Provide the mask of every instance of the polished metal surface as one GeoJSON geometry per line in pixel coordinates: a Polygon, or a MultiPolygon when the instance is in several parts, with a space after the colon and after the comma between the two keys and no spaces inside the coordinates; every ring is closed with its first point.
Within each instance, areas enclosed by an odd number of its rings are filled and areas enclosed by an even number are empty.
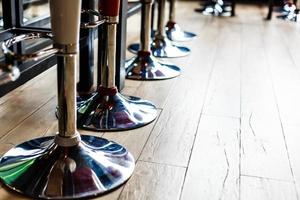
{"type": "Polygon", "coordinates": [[[196,37],[196,34],[190,32],[184,31],[183,31],[177,23],[176,23],[171,22],[167,24],[166,29],[166,34],[169,40],[179,42],[189,41],[196,37]]]}
{"type": "Polygon", "coordinates": [[[281,14],[282,15],[277,16],[277,18],[282,19],[288,21],[290,21],[297,22],[299,13],[299,11],[296,7],[296,5],[292,4],[291,5],[288,4],[284,5],[284,6],[282,10],[283,10],[281,14]]]}
{"type": "MultiPolygon", "coordinates": [[[[155,57],[168,58],[173,58],[186,56],[190,54],[190,49],[186,47],[182,46],[175,45],[168,39],[164,37],[165,38],[158,38],[160,37],[154,39],[154,40],[151,44],[151,52],[155,57]]],[[[137,54],[140,48],[140,44],[136,43],[129,45],[128,50],[131,52],[137,54]]]]}
{"type": "Polygon", "coordinates": [[[166,34],[169,40],[170,39],[172,41],[181,42],[188,41],[192,39],[196,36],[196,34],[182,30],[176,22],[176,6],[177,0],[170,0],[169,16],[169,20],[166,26],[166,34]]]}
{"type": "Polygon", "coordinates": [[[34,32],[33,33],[29,33],[16,36],[7,40],[2,43],[2,50],[5,55],[6,60],[15,61],[26,61],[35,60],[35,61],[54,54],[60,51],[56,48],[50,47],[52,48],[44,49],[42,50],[34,53],[28,54],[17,54],[8,49],[12,46],[16,44],[27,40],[40,39],[42,38],[47,39],[52,39],[52,35],[48,33],[44,33],[34,32]]]}
{"type": "Polygon", "coordinates": [[[8,151],[0,160],[0,175],[1,181],[11,189],[19,192],[24,195],[28,196],[35,199],[39,198],[46,199],[72,199],[92,197],[105,193],[123,184],[131,175],[134,169],[135,164],[132,155],[123,146],[105,139],[92,136],[82,136],[82,140],[78,145],[71,147],[61,147],[54,143],[54,137],[44,137],[25,142],[8,151]]]}
{"type": "Polygon", "coordinates": [[[137,56],[127,61],[125,65],[126,73],[126,78],[130,79],[145,80],[160,80],[172,78],[176,77],[180,75],[180,68],[175,65],[162,62],[158,60],[150,54],[145,56],[143,55],[138,54],[137,56]]]}
{"type": "Polygon", "coordinates": [[[125,65],[126,73],[126,78],[132,79],[145,80],[159,80],[172,78],[180,75],[180,68],[172,64],[163,63],[159,61],[151,55],[151,12],[153,1],[142,1],[141,22],[141,49],[135,57],[127,61],[125,65]]]}
{"type": "Polygon", "coordinates": [[[36,61],[45,57],[47,57],[54,54],[58,52],[58,48],[50,48],[29,54],[18,54],[10,50],[10,47],[18,43],[28,40],[39,39],[43,38],[50,39],[52,38],[52,35],[48,33],[44,33],[34,32],[33,33],[29,33],[16,36],[15,36],[4,41],[1,46],[1,50],[2,50],[5,57],[5,63],[0,65],[0,85],[1,85],[14,81],[18,79],[20,75],[20,71],[19,69],[15,64],[16,61],[27,61],[34,60],[36,61]]]}
{"type": "Polygon", "coordinates": [[[157,116],[157,110],[155,106],[149,101],[143,100],[137,97],[126,97],[119,93],[112,96],[107,96],[101,95],[101,92],[98,92],[89,100],[78,109],[78,127],[95,131],[110,131],[127,130],[141,127],[148,124],[154,120],[157,116]]]}
{"type": "Polygon", "coordinates": [[[18,67],[10,65],[6,65],[6,64],[2,66],[0,64],[0,85],[3,85],[16,80],[18,79],[20,75],[20,71],[18,67]]]}
{"type": "MultiPolygon", "coordinates": [[[[168,58],[173,58],[186,56],[190,53],[190,49],[186,47],[174,45],[166,36],[164,23],[165,13],[165,6],[166,0],[159,0],[158,3],[158,29],[151,43],[151,52],[155,57],[168,58]]],[[[141,48],[139,44],[133,44],[128,47],[128,50],[132,52],[132,53],[136,53],[140,50],[145,50],[141,48]]],[[[150,31],[149,29],[149,33],[150,35],[150,31]]]]}
{"type": "Polygon", "coordinates": [[[35,199],[39,198],[46,199],[75,199],[93,197],[110,191],[120,186],[130,177],[133,172],[135,164],[132,155],[122,146],[116,143],[108,141],[104,139],[92,136],[80,136],[77,129],[76,75],[76,70],[78,66],[78,49],[81,0],[50,0],[51,20],[52,31],[54,35],[53,39],[56,46],[65,46],[59,52],[57,59],[58,104],[59,132],[55,137],[44,137],[25,142],[8,151],[0,160],[0,178],[4,185],[17,192],[35,199]]]}
{"type": "Polygon", "coordinates": [[[156,37],[155,37],[152,43],[151,48],[152,53],[155,57],[168,58],[173,58],[186,56],[190,54],[190,49],[186,47],[172,44],[170,40],[169,40],[165,37],[162,38],[158,36],[156,37]]]}
{"type": "Polygon", "coordinates": [[[231,4],[223,1],[224,0],[214,0],[204,5],[203,8],[199,9],[197,9],[194,11],[202,13],[204,15],[222,16],[232,16],[232,12],[231,14],[232,9],[231,4]]]}
{"type": "Polygon", "coordinates": [[[115,85],[115,80],[116,74],[115,76],[116,70],[116,42],[117,42],[116,38],[117,30],[117,26],[116,22],[112,22],[112,23],[107,24],[107,37],[108,35],[107,42],[107,47],[106,51],[107,57],[107,82],[106,86],[109,88],[114,87],[115,85]]]}

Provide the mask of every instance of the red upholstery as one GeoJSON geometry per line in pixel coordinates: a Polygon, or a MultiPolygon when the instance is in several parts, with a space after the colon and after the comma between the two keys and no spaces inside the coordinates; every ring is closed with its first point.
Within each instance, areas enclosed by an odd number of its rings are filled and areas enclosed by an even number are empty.
{"type": "Polygon", "coordinates": [[[120,0],[100,0],[99,3],[100,3],[99,5],[101,13],[105,16],[109,16],[112,17],[117,16],[119,15],[120,5],[120,0]]]}

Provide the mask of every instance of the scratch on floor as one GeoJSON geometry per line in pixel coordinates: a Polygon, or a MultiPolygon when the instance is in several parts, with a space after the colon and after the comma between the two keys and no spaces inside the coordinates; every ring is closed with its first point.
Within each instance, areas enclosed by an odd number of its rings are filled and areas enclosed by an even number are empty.
{"type": "Polygon", "coordinates": [[[258,141],[264,152],[265,153],[267,153],[266,149],[263,144],[263,142],[259,139],[257,137],[251,122],[253,113],[252,111],[249,117],[248,122],[248,123],[252,133],[255,138],[255,141],[258,141]]]}

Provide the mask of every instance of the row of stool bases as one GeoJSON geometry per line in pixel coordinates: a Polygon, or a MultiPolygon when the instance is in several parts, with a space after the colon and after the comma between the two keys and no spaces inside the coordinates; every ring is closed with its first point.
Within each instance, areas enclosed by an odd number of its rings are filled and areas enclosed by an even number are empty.
{"type": "MultiPolygon", "coordinates": [[[[231,17],[235,16],[235,4],[236,4],[235,0],[231,0],[227,1],[223,0],[207,0],[206,2],[202,3],[200,8],[195,9],[195,12],[198,12],[204,15],[221,16],[231,16],[231,17]]],[[[287,21],[297,21],[299,13],[299,9],[296,7],[297,1],[298,0],[283,0],[283,5],[279,8],[278,8],[274,10],[280,14],[276,17],[287,21]]],[[[269,0],[269,10],[266,18],[267,20],[271,20],[274,9],[275,0],[269,0]]]]}
{"type": "MultiPolygon", "coordinates": [[[[0,67],[0,85],[16,80],[20,75],[18,67],[14,65],[15,61],[37,60],[55,54],[57,59],[58,106],[56,112],[58,119],[58,132],[55,136],[37,138],[18,145],[7,152],[0,160],[0,177],[5,186],[23,195],[34,198],[51,199],[73,199],[94,197],[111,191],[125,183],[133,173],[135,165],[135,160],[129,151],[121,145],[99,137],[79,134],[77,127],[94,131],[123,131],[141,127],[154,121],[157,115],[157,110],[154,104],[141,98],[123,96],[118,90],[115,84],[116,58],[116,39],[117,25],[119,18],[120,0],[99,0],[99,11],[91,9],[81,10],[82,0],[50,0],[51,29],[53,33],[41,33],[37,32],[20,35],[5,41],[2,46],[6,60],[6,64],[0,67]],[[107,39],[104,50],[105,58],[104,66],[107,70],[106,80],[94,91],[82,98],[77,96],[76,87],[76,70],[78,66],[79,42],[80,28],[93,29],[104,23],[107,39]],[[53,47],[33,54],[19,55],[9,50],[11,46],[25,40],[39,39],[46,38],[53,40],[53,47]],[[88,13],[97,17],[96,21],[82,23],[80,17],[82,13],[88,13]]],[[[151,11],[154,0],[142,0],[141,37],[141,43],[130,46],[131,51],[136,52],[136,56],[126,62],[126,78],[141,80],[159,80],[173,78],[180,75],[180,68],[173,64],[163,62],[154,57],[179,57],[189,55],[190,49],[172,44],[170,40],[188,41],[197,35],[182,31],[176,23],[174,18],[175,6],[175,0],[171,0],[170,8],[171,12],[169,21],[165,27],[164,23],[165,7],[166,0],[159,0],[158,29],[151,39],[151,11]]]]}

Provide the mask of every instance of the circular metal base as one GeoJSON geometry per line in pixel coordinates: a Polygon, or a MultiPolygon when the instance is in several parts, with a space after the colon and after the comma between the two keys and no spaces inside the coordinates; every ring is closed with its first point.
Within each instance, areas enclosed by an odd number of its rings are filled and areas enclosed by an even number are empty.
{"type": "Polygon", "coordinates": [[[128,50],[132,53],[137,54],[140,49],[140,44],[139,43],[135,43],[133,44],[132,44],[128,46],[128,50]]]}
{"type": "Polygon", "coordinates": [[[133,157],[123,146],[105,139],[92,136],[82,136],[82,140],[77,146],[69,147],[61,147],[54,143],[54,137],[45,137],[32,140],[19,145],[7,152],[0,160],[0,177],[3,183],[11,189],[24,195],[29,196],[35,199],[39,198],[48,199],[72,199],[92,197],[108,192],[122,185],[132,175],[135,165],[133,157]]]}
{"type": "Polygon", "coordinates": [[[130,79],[145,80],[159,80],[168,79],[176,77],[180,75],[180,68],[172,64],[170,64],[164,63],[159,61],[151,55],[150,56],[150,52],[146,55],[139,52],[137,56],[127,61],[125,65],[126,71],[126,78],[130,79]]]}
{"type": "Polygon", "coordinates": [[[297,22],[298,18],[298,11],[290,11],[292,12],[288,12],[288,13],[277,16],[277,18],[282,19],[288,21],[290,21],[297,22]]]}
{"type": "Polygon", "coordinates": [[[78,109],[78,119],[77,121],[78,127],[95,131],[117,131],[128,130],[141,127],[148,124],[153,121],[154,121],[157,116],[157,110],[155,106],[150,102],[136,97],[126,97],[118,93],[112,96],[105,96],[101,95],[101,92],[98,92],[84,104],[78,109]]]}
{"type": "Polygon", "coordinates": [[[196,12],[199,12],[203,14],[204,15],[223,16],[233,16],[232,13],[232,8],[231,4],[221,1],[223,0],[219,0],[217,1],[216,1],[206,4],[203,8],[199,9],[195,9],[196,12]]]}
{"type": "MultiPolygon", "coordinates": [[[[153,42],[151,44],[151,49],[152,55],[156,56],[154,57],[167,58],[173,58],[182,57],[186,56],[190,54],[190,49],[186,47],[180,46],[179,46],[172,44],[170,40],[166,38],[154,38],[153,42]]],[[[137,54],[140,49],[140,44],[134,43],[136,44],[133,44],[129,45],[128,50],[133,53],[136,54],[137,54]]]]}
{"type": "Polygon", "coordinates": [[[180,26],[176,23],[169,22],[166,27],[166,34],[169,40],[179,42],[189,41],[196,37],[196,34],[190,32],[184,31],[180,28],[180,26]]]}
{"type": "Polygon", "coordinates": [[[175,45],[171,43],[171,41],[164,37],[163,38],[157,37],[153,40],[151,47],[152,54],[156,57],[167,58],[172,58],[181,57],[189,55],[190,51],[190,49],[186,47],[180,46],[175,45]]]}

